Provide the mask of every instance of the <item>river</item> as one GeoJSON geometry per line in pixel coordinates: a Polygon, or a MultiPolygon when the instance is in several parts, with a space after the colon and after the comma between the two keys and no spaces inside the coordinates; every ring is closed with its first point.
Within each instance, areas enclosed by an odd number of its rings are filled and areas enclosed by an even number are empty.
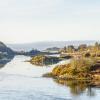
{"type": "Polygon", "coordinates": [[[42,75],[43,74],[50,71],[53,68],[51,67],[38,67],[34,65],[32,65],[28,62],[25,62],[25,61],[30,59],[30,57],[24,56],[15,56],[13,60],[5,65],[5,66],[0,69],[0,100],[99,100],[100,96],[100,90],[99,88],[88,88],[86,87],[83,92],[79,90],[78,93],[74,91],[73,93],[72,90],[69,86],[59,84],[52,79],[50,78],[43,78],[42,75]],[[90,91],[88,90],[90,89],[90,91]]]}

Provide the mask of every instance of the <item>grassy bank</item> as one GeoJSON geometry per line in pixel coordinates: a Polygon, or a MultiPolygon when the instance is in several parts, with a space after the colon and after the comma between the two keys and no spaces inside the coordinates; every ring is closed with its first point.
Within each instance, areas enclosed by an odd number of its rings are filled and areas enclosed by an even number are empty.
{"type": "Polygon", "coordinates": [[[72,59],[70,63],[69,64],[59,65],[54,68],[51,73],[44,74],[43,76],[49,77],[53,77],[58,79],[69,80],[100,80],[100,63],[98,63],[96,59],[92,58],[82,58],[78,59],[72,59]]]}

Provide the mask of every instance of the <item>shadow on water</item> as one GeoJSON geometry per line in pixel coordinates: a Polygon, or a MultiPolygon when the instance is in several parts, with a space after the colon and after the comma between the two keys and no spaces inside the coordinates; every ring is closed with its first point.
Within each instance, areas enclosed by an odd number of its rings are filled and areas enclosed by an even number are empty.
{"type": "Polygon", "coordinates": [[[94,89],[92,88],[96,88],[91,86],[91,82],[87,81],[74,81],[76,80],[73,81],[69,80],[71,81],[67,80],[68,81],[64,80],[60,80],[54,79],[55,82],[59,84],[61,84],[70,88],[70,91],[72,95],[78,95],[76,96],[80,95],[82,95],[80,94],[87,92],[85,93],[89,96],[95,96],[96,95],[94,89]]]}

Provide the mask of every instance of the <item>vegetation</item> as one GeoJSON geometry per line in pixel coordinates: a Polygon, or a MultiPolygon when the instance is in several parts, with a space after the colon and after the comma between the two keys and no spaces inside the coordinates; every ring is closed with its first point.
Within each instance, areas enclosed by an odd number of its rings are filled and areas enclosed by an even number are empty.
{"type": "MultiPolygon", "coordinates": [[[[55,66],[55,67],[52,71],[52,72],[44,74],[43,77],[52,77],[58,80],[76,80],[81,81],[79,80],[84,81],[82,80],[86,81],[90,81],[94,83],[90,83],[93,85],[95,82],[95,80],[99,80],[100,82],[100,45],[97,41],[95,44],[96,45],[91,46],[85,45],[87,44],[83,44],[79,45],[76,49],[73,45],[69,45],[67,48],[66,45],[63,49],[59,49],[60,54],[64,54],[64,57],[63,55],[59,57],[53,57],[49,56],[39,55],[32,57],[33,58],[29,61],[33,64],[38,65],[40,66],[53,64],[58,62],[66,58],[67,57],[71,58],[72,57],[73,57],[70,62],[71,63],[59,65],[55,66]]],[[[51,48],[48,49],[52,50],[51,48]]],[[[99,84],[100,86],[100,83],[96,83],[99,84]]],[[[57,48],[52,48],[55,49],[57,48]]]]}
{"type": "MultiPolygon", "coordinates": [[[[91,66],[88,60],[87,62],[84,58],[84,60],[79,60],[81,59],[77,60],[74,59],[71,61],[72,62],[66,65],[61,65],[54,68],[52,72],[53,72],[54,75],[59,75],[61,77],[60,75],[64,75],[64,77],[74,78],[79,76],[81,72],[81,75],[82,73],[86,73],[89,72],[90,66],[91,66]]],[[[81,76],[82,79],[82,75],[81,76]]]]}
{"type": "Polygon", "coordinates": [[[91,45],[87,46],[86,44],[82,44],[75,48],[73,45],[71,45],[67,47],[65,46],[62,50],[61,48],[60,52],[62,55],[64,52],[65,56],[69,56],[69,55],[73,57],[75,56],[79,56],[79,55],[83,57],[100,57],[100,45],[97,41],[94,45],[91,45]]]}
{"type": "Polygon", "coordinates": [[[30,61],[31,63],[39,66],[48,65],[54,64],[59,62],[60,61],[64,59],[65,58],[56,57],[50,56],[39,55],[32,57],[32,59],[30,61]]]}
{"type": "MultiPolygon", "coordinates": [[[[52,71],[51,74],[52,74],[51,76],[54,76],[54,78],[56,77],[57,79],[72,80],[93,80],[97,79],[95,80],[100,80],[100,65],[97,61],[97,59],[91,58],[82,58],[80,59],[72,59],[70,63],[68,64],[61,65],[57,65],[52,71]]],[[[50,73],[49,75],[50,77],[50,73]]],[[[47,77],[47,74],[46,75],[47,77]]]]}

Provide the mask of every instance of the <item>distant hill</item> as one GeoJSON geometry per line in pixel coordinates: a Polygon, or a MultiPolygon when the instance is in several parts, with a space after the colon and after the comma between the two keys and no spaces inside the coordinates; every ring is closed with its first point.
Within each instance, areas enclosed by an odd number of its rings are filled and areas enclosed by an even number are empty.
{"type": "Polygon", "coordinates": [[[39,54],[42,53],[38,50],[32,49],[34,50],[26,51],[28,52],[22,51],[15,51],[15,54],[18,55],[23,55],[30,56],[34,56],[39,54]]]}
{"type": "Polygon", "coordinates": [[[57,47],[53,47],[51,48],[47,48],[46,51],[59,51],[61,49],[57,47]]]}
{"type": "Polygon", "coordinates": [[[26,51],[30,51],[32,49],[44,50],[48,48],[56,47],[59,48],[63,48],[64,46],[73,45],[77,46],[81,44],[85,44],[90,45],[94,44],[96,41],[52,41],[50,42],[46,41],[44,42],[36,42],[32,43],[20,44],[7,44],[8,46],[14,50],[19,51],[17,50],[22,51],[20,50],[26,51]]]}

